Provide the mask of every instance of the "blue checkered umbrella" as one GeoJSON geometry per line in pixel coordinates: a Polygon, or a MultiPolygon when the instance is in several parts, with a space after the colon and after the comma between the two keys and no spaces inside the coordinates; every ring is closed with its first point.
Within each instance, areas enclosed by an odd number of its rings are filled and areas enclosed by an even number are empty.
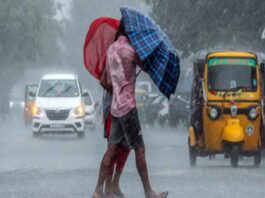
{"type": "Polygon", "coordinates": [[[121,12],[124,23],[126,33],[128,37],[136,52],[143,64],[143,68],[149,75],[156,85],[164,95],[168,98],[170,98],[170,95],[175,93],[176,86],[178,82],[180,70],[179,61],[176,51],[174,47],[167,37],[162,31],[158,25],[149,17],[134,9],[126,7],[121,7],[121,12]]]}

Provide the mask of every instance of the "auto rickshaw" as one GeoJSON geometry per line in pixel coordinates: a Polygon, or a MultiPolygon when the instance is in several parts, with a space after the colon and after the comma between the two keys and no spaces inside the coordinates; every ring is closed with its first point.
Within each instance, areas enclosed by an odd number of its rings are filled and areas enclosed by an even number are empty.
{"type": "Polygon", "coordinates": [[[24,122],[26,127],[27,125],[31,124],[32,120],[32,111],[33,113],[32,109],[34,105],[35,99],[35,97],[31,96],[30,93],[33,92],[31,93],[36,93],[38,85],[33,84],[31,85],[26,85],[25,90],[25,98],[24,115],[24,122]]]}
{"type": "Polygon", "coordinates": [[[254,157],[254,165],[259,166],[261,162],[261,152],[264,140],[263,123],[264,114],[263,109],[264,84],[262,77],[264,73],[264,66],[260,66],[257,61],[257,56],[253,53],[249,52],[227,51],[215,51],[211,52],[201,51],[197,53],[194,61],[193,80],[191,98],[191,118],[188,141],[189,149],[190,165],[195,167],[197,156],[201,157],[212,156],[216,154],[225,154],[226,157],[230,157],[232,167],[238,167],[239,156],[243,156],[254,157]]]}

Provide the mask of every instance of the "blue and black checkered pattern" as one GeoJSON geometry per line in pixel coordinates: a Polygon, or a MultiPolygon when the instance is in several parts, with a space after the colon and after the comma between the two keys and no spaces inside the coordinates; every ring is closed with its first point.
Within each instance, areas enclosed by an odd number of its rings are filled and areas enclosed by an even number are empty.
{"type": "Polygon", "coordinates": [[[123,21],[124,21],[125,29],[130,41],[143,64],[144,69],[149,75],[156,85],[164,95],[168,98],[170,98],[170,95],[175,93],[175,90],[178,82],[180,70],[179,61],[177,54],[174,47],[171,43],[167,37],[161,30],[159,26],[149,17],[134,9],[126,7],[122,7],[121,10],[123,21]]]}

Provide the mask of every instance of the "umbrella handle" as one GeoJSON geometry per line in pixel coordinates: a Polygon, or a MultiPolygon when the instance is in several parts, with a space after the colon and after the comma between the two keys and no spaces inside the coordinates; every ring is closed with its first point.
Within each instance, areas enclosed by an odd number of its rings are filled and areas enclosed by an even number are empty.
{"type": "Polygon", "coordinates": [[[136,78],[139,76],[142,71],[142,69],[140,69],[136,75],[136,78]]]}

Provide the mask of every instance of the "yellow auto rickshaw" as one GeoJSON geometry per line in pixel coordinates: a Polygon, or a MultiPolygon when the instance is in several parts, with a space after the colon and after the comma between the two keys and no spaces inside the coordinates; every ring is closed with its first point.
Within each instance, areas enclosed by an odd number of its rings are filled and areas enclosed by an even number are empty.
{"type": "Polygon", "coordinates": [[[239,156],[254,156],[254,166],[259,166],[261,162],[261,151],[264,139],[263,124],[263,102],[262,97],[264,94],[264,86],[262,77],[263,71],[257,61],[257,57],[254,53],[233,51],[216,51],[212,52],[200,51],[196,56],[194,61],[193,82],[191,97],[191,125],[189,129],[189,137],[188,141],[189,149],[190,165],[195,167],[197,156],[201,157],[212,156],[216,154],[225,154],[225,156],[230,157],[232,167],[238,167],[239,156]]]}

